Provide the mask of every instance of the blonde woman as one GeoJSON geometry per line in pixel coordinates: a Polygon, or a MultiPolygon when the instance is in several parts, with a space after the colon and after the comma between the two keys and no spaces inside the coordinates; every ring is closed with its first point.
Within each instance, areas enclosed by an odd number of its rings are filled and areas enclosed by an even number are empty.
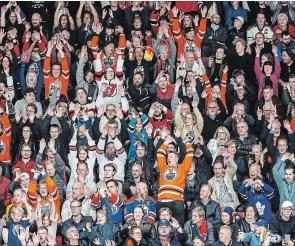
{"type": "Polygon", "coordinates": [[[212,156],[214,163],[215,158],[220,154],[221,147],[223,147],[224,146],[226,142],[230,140],[230,134],[226,127],[222,126],[218,127],[212,139],[208,142],[207,147],[209,150],[212,156]]]}

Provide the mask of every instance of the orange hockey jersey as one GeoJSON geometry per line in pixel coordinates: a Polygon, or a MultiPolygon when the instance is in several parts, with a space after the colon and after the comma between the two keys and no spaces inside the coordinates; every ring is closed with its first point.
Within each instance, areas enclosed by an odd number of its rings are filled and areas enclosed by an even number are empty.
{"type": "MultiPolygon", "coordinates": [[[[44,61],[43,73],[44,75],[45,95],[45,99],[49,98],[49,96],[52,90],[52,86],[53,86],[56,80],[56,79],[52,77],[51,72],[51,58],[46,56],[45,60],[44,61]]],[[[60,81],[59,86],[60,94],[62,94],[66,96],[67,98],[67,93],[69,82],[69,66],[66,57],[65,57],[61,59],[61,65],[62,73],[58,80],[60,81]]]]}
{"type": "Polygon", "coordinates": [[[4,129],[4,133],[1,135],[0,136],[0,162],[2,162],[6,164],[11,164],[11,155],[10,151],[11,139],[11,127],[10,122],[7,115],[4,112],[0,117],[0,122],[1,120],[4,129]]]}
{"type": "Polygon", "coordinates": [[[186,146],[186,150],[187,152],[184,160],[182,164],[181,164],[176,167],[171,167],[166,164],[166,152],[167,146],[163,143],[157,152],[157,160],[160,171],[159,191],[158,196],[158,200],[166,199],[179,200],[183,201],[184,197],[185,179],[190,168],[193,158],[194,152],[191,144],[187,143],[186,146]]]}
{"type": "MultiPolygon", "coordinates": [[[[102,65],[102,70],[105,71],[105,68],[108,67],[112,67],[116,73],[116,68],[118,57],[118,53],[115,52],[115,54],[108,57],[103,53],[100,54],[101,61],[102,65]]],[[[94,35],[91,41],[91,49],[95,60],[96,58],[98,53],[99,48],[98,43],[99,45],[99,36],[95,35],[94,35]]],[[[119,38],[119,43],[118,47],[121,51],[123,53],[125,52],[126,44],[126,38],[124,34],[121,34],[119,38]]]]}
{"type": "MultiPolygon", "coordinates": [[[[58,216],[58,221],[61,221],[60,208],[60,195],[57,189],[56,185],[52,179],[47,175],[46,174],[46,178],[44,180],[47,185],[48,189],[48,194],[53,197],[55,206],[56,212],[58,216]]],[[[37,206],[38,201],[37,200],[37,181],[33,178],[29,184],[28,189],[28,195],[31,203],[34,208],[38,207],[37,206]]],[[[42,199],[42,206],[51,206],[51,201],[50,203],[49,199],[42,199]]]]}
{"type": "Polygon", "coordinates": [[[183,37],[181,33],[180,23],[178,19],[179,18],[173,18],[172,23],[172,28],[174,36],[178,46],[178,51],[177,56],[179,60],[180,55],[185,53],[189,51],[194,53],[196,56],[196,48],[201,49],[201,45],[206,31],[206,26],[207,20],[206,18],[202,18],[200,22],[200,26],[198,32],[195,37],[194,41],[190,41],[183,37]]]}
{"type": "MultiPolygon", "coordinates": [[[[208,95],[205,102],[205,109],[207,109],[208,103],[210,103],[213,99],[213,89],[212,89],[210,81],[207,75],[208,74],[204,74],[203,73],[202,78],[205,84],[205,88],[207,92],[208,95]]],[[[220,99],[227,110],[226,99],[226,89],[227,73],[223,73],[222,76],[220,90],[220,99]]]]}

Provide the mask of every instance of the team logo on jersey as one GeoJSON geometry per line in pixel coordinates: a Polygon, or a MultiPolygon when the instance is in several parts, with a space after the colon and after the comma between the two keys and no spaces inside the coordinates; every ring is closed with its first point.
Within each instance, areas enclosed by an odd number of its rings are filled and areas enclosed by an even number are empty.
{"type": "Polygon", "coordinates": [[[115,84],[111,84],[107,86],[103,95],[103,97],[114,97],[117,93],[117,85],[115,84]]]}
{"type": "Polygon", "coordinates": [[[175,180],[178,176],[178,173],[176,169],[174,168],[169,168],[165,171],[164,175],[164,179],[168,180],[169,181],[175,180]]]}
{"type": "Polygon", "coordinates": [[[196,47],[195,43],[193,42],[188,43],[190,42],[186,42],[184,46],[184,51],[187,52],[191,52],[195,53],[197,48],[196,47]]]}
{"type": "Polygon", "coordinates": [[[117,206],[113,204],[111,204],[111,210],[113,215],[117,214],[119,210],[117,206]]]}
{"type": "Polygon", "coordinates": [[[1,154],[5,153],[6,149],[6,145],[4,141],[1,140],[0,143],[0,154],[1,154]]]}
{"type": "Polygon", "coordinates": [[[257,202],[256,205],[257,210],[259,214],[259,215],[263,215],[264,214],[265,206],[266,205],[263,205],[259,202],[257,202]]]}
{"type": "Polygon", "coordinates": [[[110,57],[104,56],[102,59],[102,64],[106,67],[113,67],[115,63],[115,59],[114,56],[108,56],[110,57]]]}
{"type": "Polygon", "coordinates": [[[12,232],[14,236],[18,236],[20,233],[20,231],[22,227],[20,224],[15,224],[14,226],[13,224],[12,231],[12,232]]]}
{"type": "Polygon", "coordinates": [[[52,95],[54,90],[54,87],[58,88],[59,92],[61,89],[61,87],[62,85],[60,80],[58,80],[54,81],[55,82],[49,84],[49,97],[51,98],[52,95]]]}

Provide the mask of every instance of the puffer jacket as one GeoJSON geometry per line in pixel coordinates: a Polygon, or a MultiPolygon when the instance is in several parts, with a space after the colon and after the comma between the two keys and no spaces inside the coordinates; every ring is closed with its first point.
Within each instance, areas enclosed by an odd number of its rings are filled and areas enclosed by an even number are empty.
{"type": "Polygon", "coordinates": [[[210,222],[214,227],[218,225],[220,221],[221,218],[220,207],[218,202],[211,200],[206,204],[203,203],[201,199],[196,199],[191,203],[188,216],[188,219],[191,219],[193,209],[197,207],[202,207],[205,212],[205,215],[206,221],[210,222]]]}
{"type": "Polygon", "coordinates": [[[185,203],[188,201],[192,201],[200,197],[199,196],[199,195],[201,187],[203,184],[207,184],[207,180],[205,175],[202,173],[197,172],[197,170],[196,169],[196,173],[193,179],[194,179],[195,183],[194,186],[191,186],[186,177],[185,182],[184,199],[185,203]]]}

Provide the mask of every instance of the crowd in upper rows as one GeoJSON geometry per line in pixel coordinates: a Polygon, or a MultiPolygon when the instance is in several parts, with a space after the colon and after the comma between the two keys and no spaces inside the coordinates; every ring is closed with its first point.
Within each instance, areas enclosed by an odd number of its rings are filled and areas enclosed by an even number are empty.
{"type": "Polygon", "coordinates": [[[273,245],[294,246],[295,242],[295,88],[295,2],[250,2],[246,1],[200,2],[191,1],[111,2],[84,1],[78,2],[3,2],[0,7],[0,244],[11,246],[95,245],[108,246],[118,245],[165,246],[268,246],[273,245]]]}

